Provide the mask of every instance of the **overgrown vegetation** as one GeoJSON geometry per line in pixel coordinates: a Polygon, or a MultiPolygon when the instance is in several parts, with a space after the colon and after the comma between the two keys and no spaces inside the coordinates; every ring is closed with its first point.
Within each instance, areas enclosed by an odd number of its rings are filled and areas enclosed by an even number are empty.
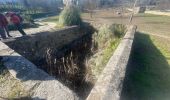
{"type": "MultiPolygon", "coordinates": [[[[105,25],[103,26],[94,34],[93,35],[94,31],[93,27],[84,25],[81,31],[84,35],[82,37],[75,40],[70,43],[60,47],[56,48],[55,49],[54,45],[58,44],[53,41],[55,40],[50,40],[50,44],[52,44],[45,47],[41,47],[41,49],[44,53],[43,54],[45,55],[36,55],[35,57],[34,53],[38,51],[37,48],[39,48],[40,44],[36,43],[36,47],[34,49],[32,48],[27,48],[28,52],[25,53],[26,49],[24,52],[24,56],[28,54],[29,57],[32,53],[33,54],[32,58],[28,59],[30,60],[39,66],[51,75],[55,76],[62,82],[77,93],[80,97],[85,98],[88,94],[91,88],[106,65],[111,56],[118,45],[121,38],[124,35],[126,27],[124,25],[114,24],[110,26],[105,25]]],[[[45,21],[57,22],[58,21],[60,25],[66,26],[77,25],[82,26],[82,21],[79,10],[74,6],[68,6],[63,10],[59,17],[53,17],[45,21]]],[[[19,50],[21,55],[23,52],[23,50],[19,50]]],[[[61,42],[63,41],[58,41],[61,42]]],[[[15,48],[17,47],[16,45],[15,48]]],[[[28,47],[30,46],[25,46],[28,47]]]]}
{"type": "MultiPolygon", "coordinates": [[[[92,82],[87,79],[86,78],[87,73],[88,75],[92,73],[89,72],[91,71],[87,72],[88,68],[87,69],[86,63],[88,59],[92,53],[91,51],[92,45],[92,34],[94,33],[94,29],[90,26],[86,26],[84,30],[81,31],[84,33],[87,33],[65,45],[60,48],[55,49],[52,47],[47,49],[46,54],[46,64],[44,69],[49,73],[52,75],[56,76],[62,82],[67,86],[76,92],[81,98],[85,98],[88,94],[91,88],[88,87],[92,87],[92,82]]],[[[81,34],[83,34],[82,33],[78,33],[81,34]]]]}
{"type": "Polygon", "coordinates": [[[107,46],[109,42],[110,44],[110,40],[111,42],[115,37],[114,38],[114,33],[112,33],[112,32],[109,27],[110,26],[104,25],[99,29],[98,34],[97,33],[94,37],[98,45],[99,49],[101,49],[107,46]]]}
{"type": "Polygon", "coordinates": [[[112,24],[110,27],[111,32],[115,34],[113,35],[119,38],[121,38],[123,35],[124,37],[124,35],[126,31],[126,26],[121,24],[112,24]]]}
{"type": "Polygon", "coordinates": [[[120,37],[116,37],[114,32],[116,32],[113,30],[120,30],[118,26],[116,28],[117,24],[113,24],[116,26],[113,28],[110,26],[105,25],[99,29],[99,31],[94,34],[91,34],[94,32],[89,26],[84,29],[87,33],[77,40],[73,41],[72,43],[65,46],[61,49],[56,50],[52,48],[47,49],[46,56],[46,69],[48,73],[57,77],[66,85],[77,92],[80,97],[85,98],[88,94],[91,88],[106,65],[120,41],[122,36],[124,35],[125,31],[121,31],[127,29],[124,27],[126,29],[122,29],[123,25],[122,25],[121,29],[123,30],[119,31],[115,31],[118,32],[115,34],[121,34],[120,37]],[[121,32],[123,33],[118,33],[121,32]]]}
{"type": "Polygon", "coordinates": [[[74,6],[68,6],[64,8],[64,9],[61,13],[59,17],[59,23],[62,25],[66,26],[77,25],[81,25],[82,24],[82,20],[80,14],[80,12],[78,8],[74,6]]]}
{"type": "Polygon", "coordinates": [[[89,95],[88,94],[93,85],[105,66],[112,55],[118,44],[121,39],[117,37],[116,38],[110,29],[110,26],[108,26],[104,25],[98,32],[91,26],[84,24],[82,29],[81,27],[78,32],[70,32],[70,34],[63,33],[59,33],[58,37],[61,38],[67,37],[72,38],[69,42],[67,38],[67,42],[63,43],[64,39],[57,39],[56,41],[56,37],[55,35],[47,36],[48,37],[47,41],[44,41],[45,36],[41,38],[36,41],[34,40],[30,42],[30,39],[26,40],[22,41],[23,40],[13,42],[11,45],[9,44],[10,47],[15,50],[34,63],[42,69],[49,73],[49,74],[54,76],[62,82],[67,86],[76,92],[80,97],[84,98],[89,95]],[[30,44],[29,46],[23,45],[25,44],[30,44]],[[25,50],[22,49],[24,48],[25,50]]]}
{"type": "Polygon", "coordinates": [[[105,25],[104,25],[99,29],[98,33],[97,33],[93,36],[95,43],[95,44],[97,48],[95,51],[95,53],[90,59],[88,65],[91,69],[94,76],[94,80],[96,80],[106,65],[112,55],[114,51],[118,45],[120,41],[122,36],[124,36],[124,35],[126,31],[126,27],[123,25],[117,24],[113,24],[109,26],[105,25]]]}

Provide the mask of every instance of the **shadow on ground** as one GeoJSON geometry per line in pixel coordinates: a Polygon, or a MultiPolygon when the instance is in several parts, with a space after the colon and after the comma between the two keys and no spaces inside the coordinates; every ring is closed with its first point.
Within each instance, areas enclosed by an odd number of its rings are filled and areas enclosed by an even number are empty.
{"type": "Polygon", "coordinates": [[[170,98],[170,66],[166,60],[166,59],[162,54],[152,42],[151,38],[147,35],[142,33],[137,33],[134,41],[133,48],[130,60],[128,66],[126,74],[126,77],[123,85],[123,89],[121,95],[121,100],[169,100],[170,98]]]}

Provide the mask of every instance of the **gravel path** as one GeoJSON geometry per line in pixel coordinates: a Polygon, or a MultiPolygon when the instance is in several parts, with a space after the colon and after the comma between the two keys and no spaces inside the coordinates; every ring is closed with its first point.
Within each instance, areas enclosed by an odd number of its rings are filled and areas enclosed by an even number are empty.
{"type": "MultiPolygon", "coordinates": [[[[55,23],[47,22],[39,22],[41,21],[35,23],[39,25],[39,27],[37,28],[33,28],[25,29],[23,30],[27,33],[25,34],[34,34],[47,31],[54,30],[56,25],[55,23]]],[[[21,37],[22,35],[17,31],[10,31],[10,34],[14,37],[21,37]]]]}

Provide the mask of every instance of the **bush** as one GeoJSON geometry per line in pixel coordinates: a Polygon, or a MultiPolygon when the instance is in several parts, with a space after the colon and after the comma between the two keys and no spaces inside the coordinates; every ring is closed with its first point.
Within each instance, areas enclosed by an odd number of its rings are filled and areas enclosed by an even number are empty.
{"type": "Polygon", "coordinates": [[[118,38],[118,39],[124,36],[124,35],[126,31],[126,26],[121,24],[114,24],[110,25],[104,25],[101,27],[100,28],[98,31],[98,33],[96,33],[93,35],[93,39],[94,38],[97,45],[100,50],[100,48],[102,49],[103,47],[107,47],[107,46],[118,38]]]}
{"type": "Polygon", "coordinates": [[[88,64],[89,68],[91,68],[92,72],[92,73],[95,77],[93,78],[97,79],[108,62],[110,58],[113,54],[114,51],[118,45],[121,39],[120,38],[116,38],[114,32],[114,31],[118,29],[115,29],[115,27],[113,28],[112,29],[110,25],[103,25],[98,31],[98,33],[95,33],[93,36],[94,41],[93,44],[97,45],[97,48],[95,52],[94,50],[94,55],[89,59],[88,64]]]}
{"type": "Polygon", "coordinates": [[[114,38],[114,35],[110,29],[109,26],[103,25],[99,30],[97,36],[94,37],[97,39],[95,39],[97,42],[99,49],[101,47],[102,49],[102,47],[107,45],[110,41],[111,40],[114,38]]]}
{"type": "Polygon", "coordinates": [[[110,27],[111,32],[115,34],[113,35],[119,38],[121,38],[123,35],[124,37],[124,35],[126,31],[126,26],[121,24],[112,24],[110,27]]]}
{"type": "Polygon", "coordinates": [[[63,11],[61,13],[59,17],[59,23],[62,25],[68,26],[75,25],[81,25],[82,24],[82,20],[80,16],[80,12],[79,12],[78,8],[77,8],[74,6],[67,6],[69,7],[65,7],[63,11]]]}

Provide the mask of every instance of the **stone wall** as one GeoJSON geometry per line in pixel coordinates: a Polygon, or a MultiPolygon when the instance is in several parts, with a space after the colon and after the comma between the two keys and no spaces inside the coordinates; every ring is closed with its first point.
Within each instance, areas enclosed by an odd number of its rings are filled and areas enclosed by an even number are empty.
{"type": "Polygon", "coordinates": [[[63,29],[51,32],[37,33],[38,34],[29,35],[25,37],[21,37],[2,41],[5,43],[0,42],[0,55],[1,57],[2,55],[4,64],[8,69],[12,76],[21,81],[23,84],[26,90],[31,92],[32,96],[32,98],[38,100],[36,99],[54,100],[58,99],[62,100],[69,99],[78,99],[77,95],[57,80],[53,77],[49,76],[50,75],[40,69],[31,62],[29,61],[39,61],[45,57],[46,50],[50,48],[52,48],[53,49],[63,47],[61,46],[69,43],[78,37],[83,35],[83,32],[81,35],[79,27],[75,26],[71,26],[73,27],[68,27],[63,29]],[[69,37],[69,39],[66,38],[69,37]]]}
{"type": "MultiPolygon", "coordinates": [[[[26,89],[26,90],[30,90],[30,91],[32,95],[33,99],[37,100],[37,98],[39,99],[52,100],[75,100],[79,99],[76,94],[69,89],[53,77],[50,76],[36,66],[25,58],[22,56],[28,57],[30,61],[30,59],[36,59],[41,58],[46,55],[43,55],[48,48],[62,48],[62,45],[70,43],[71,41],[80,37],[86,34],[81,34],[79,33],[80,31],[78,27],[74,26],[74,27],[63,29],[65,30],[60,30],[56,32],[51,32],[47,35],[46,32],[42,34],[32,35],[26,37],[18,38],[11,40],[3,41],[7,44],[0,42],[0,54],[3,58],[4,65],[8,68],[9,71],[14,77],[22,82],[26,89]],[[71,39],[67,39],[68,36],[72,37],[71,39]],[[12,49],[14,49],[19,53],[17,53],[12,49]]],[[[126,34],[106,66],[102,73],[91,92],[87,99],[88,100],[117,100],[120,98],[120,94],[122,89],[122,85],[125,75],[126,65],[127,65],[132,46],[135,32],[137,27],[135,26],[130,26],[126,34]]]]}
{"type": "Polygon", "coordinates": [[[122,41],[120,43],[113,55],[110,59],[108,63],[103,71],[101,75],[97,81],[95,85],[87,99],[88,100],[119,100],[120,98],[120,94],[122,90],[122,85],[124,80],[126,68],[130,54],[132,47],[134,36],[137,27],[135,26],[130,26],[128,29],[128,30],[122,41]]]}
{"type": "MultiPolygon", "coordinates": [[[[79,95],[82,95],[79,93],[77,93],[79,87],[82,86],[83,82],[82,82],[86,73],[86,68],[84,62],[86,58],[91,52],[92,41],[93,27],[92,27],[88,25],[86,26],[82,26],[85,28],[80,28],[76,26],[65,28],[64,29],[52,32],[46,32],[38,34],[26,36],[26,37],[17,38],[3,41],[3,42],[11,48],[34,64],[39,68],[58,79],[62,83],[74,91],[79,95]]],[[[86,83],[87,85],[91,83],[86,83]]],[[[40,87],[39,89],[43,91],[40,87]]]]}
{"type": "Polygon", "coordinates": [[[10,48],[5,44],[1,42],[0,43],[0,56],[3,57],[3,62],[5,67],[7,67],[12,76],[21,81],[22,82],[25,89],[25,90],[30,91],[33,100],[71,100],[78,100],[78,98],[75,94],[74,92],[73,92],[57,80],[49,75],[43,71],[39,69],[33,64],[29,61],[20,55],[10,48]]]}
{"type": "Polygon", "coordinates": [[[16,51],[16,52],[20,54],[29,60],[33,62],[40,61],[45,58],[48,50],[53,49],[58,49],[62,47],[64,45],[69,43],[75,39],[83,35],[84,34],[80,32],[79,27],[75,26],[71,26],[73,27],[70,27],[55,31],[51,32],[43,32],[31,35],[29,35],[25,37],[21,37],[7,40],[3,41],[6,44],[12,49],[16,51]]]}

